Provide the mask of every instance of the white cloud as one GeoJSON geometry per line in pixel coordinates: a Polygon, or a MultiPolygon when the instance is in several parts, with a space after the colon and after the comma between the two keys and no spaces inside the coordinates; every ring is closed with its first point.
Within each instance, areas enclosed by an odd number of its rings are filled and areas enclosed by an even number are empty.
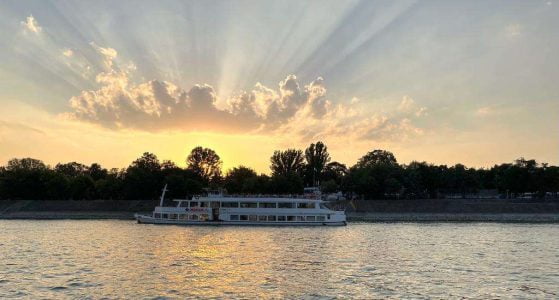
{"type": "Polygon", "coordinates": [[[401,111],[408,111],[415,105],[415,101],[411,98],[408,96],[404,96],[402,99],[402,100],[398,106],[398,110],[401,111]]]}
{"type": "Polygon", "coordinates": [[[116,58],[118,54],[118,53],[115,49],[108,47],[106,48],[98,46],[95,42],[90,42],[90,44],[98,53],[102,55],[104,64],[107,69],[109,69],[113,67],[113,62],[116,58]]]}
{"type": "Polygon", "coordinates": [[[412,114],[416,116],[416,117],[420,117],[426,115],[427,113],[427,108],[425,107],[418,107],[414,99],[406,95],[402,99],[397,108],[397,109],[400,113],[407,114],[412,114]]]}
{"type": "Polygon", "coordinates": [[[69,102],[72,111],[64,115],[72,119],[93,123],[109,128],[123,129],[127,128],[150,131],[171,130],[189,131],[204,130],[227,132],[262,132],[279,134],[302,138],[334,136],[352,136],[359,139],[378,140],[388,140],[405,138],[415,134],[421,134],[422,130],[413,125],[413,119],[424,116],[426,108],[417,106],[412,98],[405,96],[399,105],[393,109],[394,114],[376,114],[365,111],[356,97],[347,102],[334,105],[326,97],[327,90],[323,78],[319,77],[307,85],[300,85],[295,75],[289,75],[280,82],[277,89],[270,88],[258,83],[251,89],[229,99],[225,108],[221,109],[216,106],[217,97],[213,87],[207,84],[193,86],[187,91],[167,81],[155,80],[137,84],[131,82],[130,75],[134,68],[119,69],[114,63],[117,53],[114,49],[100,47],[90,43],[103,57],[108,70],[99,74],[95,78],[100,87],[96,90],[82,91],[80,95],[72,97],[69,102]]]}
{"type": "Polygon", "coordinates": [[[67,57],[72,57],[74,53],[73,54],[73,50],[69,49],[67,49],[63,51],[62,54],[67,57]]]}
{"type": "Polygon", "coordinates": [[[42,27],[40,27],[35,19],[35,18],[31,15],[26,18],[26,21],[22,21],[21,23],[27,31],[32,32],[36,34],[38,34],[42,31],[42,27]]]}

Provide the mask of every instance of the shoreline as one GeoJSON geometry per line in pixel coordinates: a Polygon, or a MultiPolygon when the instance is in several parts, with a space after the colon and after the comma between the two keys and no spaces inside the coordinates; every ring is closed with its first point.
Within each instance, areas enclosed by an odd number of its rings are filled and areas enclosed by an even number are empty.
{"type": "MultiPolygon", "coordinates": [[[[347,212],[347,221],[351,223],[360,222],[375,223],[398,222],[483,222],[506,223],[559,223],[559,214],[555,213],[383,213],[363,213],[347,212]]],[[[134,212],[126,211],[20,211],[0,214],[0,220],[134,220],[134,212]]]]}

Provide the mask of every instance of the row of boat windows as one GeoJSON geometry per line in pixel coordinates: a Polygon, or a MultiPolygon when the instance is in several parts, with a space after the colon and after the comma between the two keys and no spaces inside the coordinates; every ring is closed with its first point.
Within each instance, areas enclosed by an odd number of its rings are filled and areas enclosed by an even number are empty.
{"type": "MultiPolygon", "coordinates": [[[[286,216],[264,215],[230,215],[230,221],[249,221],[272,222],[278,221],[287,222],[298,222],[313,221],[311,222],[318,221],[325,221],[326,217],[324,216],[286,216]]],[[[329,214],[328,217],[329,219],[329,214]]]]}
{"type": "MultiPolygon", "coordinates": [[[[273,222],[277,221],[286,222],[325,221],[325,219],[330,217],[329,215],[325,216],[289,216],[263,215],[230,215],[230,221],[250,221],[273,222]]],[[[174,220],[180,220],[205,221],[209,219],[209,214],[165,214],[155,213],[154,216],[156,218],[160,218],[174,220]]]]}
{"type": "MultiPolygon", "coordinates": [[[[221,202],[221,207],[224,208],[292,208],[315,209],[315,203],[301,203],[281,202],[277,203],[275,202],[269,203],[271,202],[221,202]]],[[[180,207],[189,207],[194,208],[205,207],[209,207],[209,202],[203,202],[191,201],[189,202],[181,202],[180,207]]]]}
{"type": "Polygon", "coordinates": [[[155,213],[154,216],[155,218],[159,218],[175,220],[190,220],[201,221],[205,221],[209,219],[209,215],[207,214],[165,214],[155,213]]]}

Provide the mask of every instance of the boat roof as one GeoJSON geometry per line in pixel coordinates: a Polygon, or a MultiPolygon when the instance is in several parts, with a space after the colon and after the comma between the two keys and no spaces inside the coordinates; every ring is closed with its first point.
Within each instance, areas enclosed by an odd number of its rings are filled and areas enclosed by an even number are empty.
{"type": "Polygon", "coordinates": [[[316,199],[294,198],[290,198],[268,197],[233,197],[225,196],[223,197],[206,197],[194,198],[190,200],[188,199],[173,199],[173,201],[181,202],[186,201],[203,201],[236,202],[279,202],[283,203],[288,202],[324,202],[321,200],[316,199]]]}

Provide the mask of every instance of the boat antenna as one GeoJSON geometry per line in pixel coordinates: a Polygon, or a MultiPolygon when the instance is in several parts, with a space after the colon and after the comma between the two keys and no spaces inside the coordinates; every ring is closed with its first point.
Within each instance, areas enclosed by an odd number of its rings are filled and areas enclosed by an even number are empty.
{"type": "Polygon", "coordinates": [[[167,190],[168,192],[167,185],[166,183],[162,191],[162,194],[160,200],[160,206],[163,206],[164,197],[166,192],[167,190]]]}

